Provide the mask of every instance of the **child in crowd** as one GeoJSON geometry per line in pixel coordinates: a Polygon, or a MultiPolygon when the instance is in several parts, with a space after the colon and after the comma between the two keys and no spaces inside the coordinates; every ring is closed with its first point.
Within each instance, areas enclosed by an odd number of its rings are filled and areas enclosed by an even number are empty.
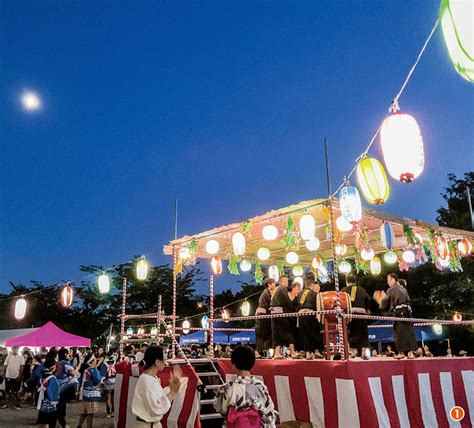
{"type": "Polygon", "coordinates": [[[96,367],[96,360],[94,354],[91,354],[81,367],[82,379],[81,395],[84,402],[84,408],[83,412],[80,416],[78,427],[82,427],[83,422],[87,419],[87,428],[92,428],[94,414],[100,410],[101,394],[100,385],[101,379],[100,374],[96,367]]]}
{"type": "Polygon", "coordinates": [[[44,370],[39,383],[38,392],[38,401],[37,408],[39,411],[37,422],[42,428],[55,428],[57,420],[57,405],[59,398],[59,384],[57,379],[54,374],[56,362],[52,359],[47,359],[44,364],[44,370]]]}
{"type": "Polygon", "coordinates": [[[217,393],[214,404],[215,410],[226,417],[226,428],[240,427],[253,428],[261,427],[264,428],[272,428],[276,427],[277,412],[275,411],[273,402],[264,383],[251,375],[250,371],[253,367],[255,363],[255,353],[253,349],[247,346],[239,345],[233,351],[231,357],[231,361],[237,375],[236,379],[225,384],[217,393]]]}

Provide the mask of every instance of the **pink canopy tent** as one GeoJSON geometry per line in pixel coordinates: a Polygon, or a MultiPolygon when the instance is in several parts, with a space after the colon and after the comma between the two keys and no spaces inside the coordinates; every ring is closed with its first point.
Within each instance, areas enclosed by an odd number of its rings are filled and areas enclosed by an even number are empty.
{"type": "Polygon", "coordinates": [[[5,346],[9,347],[16,346],[21,346],[42,347],[40,346],[51,347],[55,346],[58,347],[62,346],[69,347],[89,347],[91,342],[90,339],[68,333],[62,330],[53,323],[49,322],[36,330],[27,334],[11,338],[5,342],[5,346]]]}

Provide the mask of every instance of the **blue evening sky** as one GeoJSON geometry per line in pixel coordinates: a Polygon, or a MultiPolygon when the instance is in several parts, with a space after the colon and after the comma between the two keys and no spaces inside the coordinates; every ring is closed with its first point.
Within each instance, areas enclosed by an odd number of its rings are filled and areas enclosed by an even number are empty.
{"type": "MultiPolygon", "coordinates": [[[[439,14],[436,1],[389,1],[235,2],[3,1],[0,5],[0,31],[1,229],[0,291],[9,291],[8,281],[25,282],[34,279],[47,283],[80,278],[80,264],[110,265],[128,260],[133,254],[150,253],[151,263],[167,263],[161,247],[173,236],[173,198],[180,198],[179,234],[192,233],[236,221],[305,199],[326,196],[322,140],[329,137],[333,185],[339,184],[380,123],[439,14]],[[27,88],[38,92],[43,100],[43,110],[30,114],[21,109],[18,96],[27,88]]],[[[392,197],[383,210],[434,222],[447,172],[461,174],[473,168],[473,88],[455,73],[447,56],[441,32],[437,31],[403,96],[399,107],[417,118],[425,141],[426,167],[422,176],[410,186],[392,183],[392,197]]],[[[373,154],[381,155],[378,141],[373,154]]]]}

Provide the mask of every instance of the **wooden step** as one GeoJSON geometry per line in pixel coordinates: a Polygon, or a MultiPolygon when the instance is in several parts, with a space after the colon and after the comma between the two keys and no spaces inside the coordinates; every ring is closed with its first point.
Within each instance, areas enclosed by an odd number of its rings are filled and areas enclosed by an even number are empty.
{"type": "Polygon", "coordinates": [[[201,405],[210,405],[214,404],[215,399],[201,399],[200,402],[201,405]]]}

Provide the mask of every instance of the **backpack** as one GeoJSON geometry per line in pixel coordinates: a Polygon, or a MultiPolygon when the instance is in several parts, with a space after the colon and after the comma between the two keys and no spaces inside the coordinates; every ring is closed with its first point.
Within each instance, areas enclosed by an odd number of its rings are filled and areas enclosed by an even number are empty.
{"type": "Polygon", "coordinates": [[[230,406],[227,413],[226,422],[226,428],[261,428],[261,417],[258,411],[253,407],[248,407],[240,410],[236,410],[235,406],[230,406]]]}

